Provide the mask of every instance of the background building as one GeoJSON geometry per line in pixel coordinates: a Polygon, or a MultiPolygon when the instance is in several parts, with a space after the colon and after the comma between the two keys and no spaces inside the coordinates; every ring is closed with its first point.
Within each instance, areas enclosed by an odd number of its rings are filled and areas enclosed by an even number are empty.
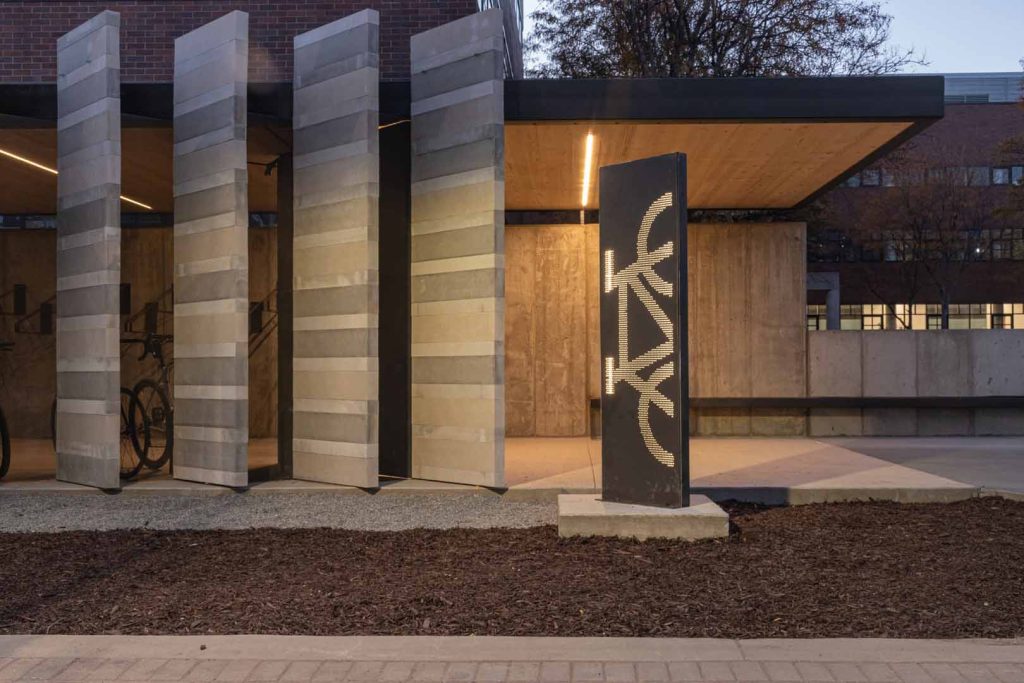
{"type": "MultiPolygon", "coordinates": [[[[1021,192],[1024,185],[1024,150],[1008,151],[1006,141],[1024,136],[1024,104],[1020,101],[1024,79],[1020,73],[946,74],[945,78],[945,117],[908,143],[880,161],[858,171],[825,197],[825,203],[838,209],[808,222],[808,272],[838,272],[841,285],[842,329],[936,329],[942,326],[941,296],[932,277],[910,261],[913,251],[886,217],[895,202],[916,200],[924,203],[928,197],[908,193],[900,184],[918,182],[915,174],[899,173],[903,157],[909,155],[924,159],[922,164],[930,174],[944,170],[961,178],[974,194],[970,200],[995,216],[968,227],[974,232],[952,242],[966,252],[966,261],[943,276],[950,284],[949,327],[955,329],[1024,328],[1024,215],[1005,211],[1012,192],[1021,192]],[[859,211],[874,203],[881,211],[859,211]],[[858,225],[843,224],[848,216],[857,221],[858,225]]],[[[824,292],[809,292],[808,329],[826,329],[824,292]]],[[[925,207],[917,207],[923,220],[925,207]]]]}

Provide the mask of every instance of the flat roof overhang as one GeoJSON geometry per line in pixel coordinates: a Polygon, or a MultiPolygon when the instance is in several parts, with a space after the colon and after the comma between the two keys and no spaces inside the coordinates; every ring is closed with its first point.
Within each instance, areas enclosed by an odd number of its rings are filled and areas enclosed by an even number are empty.
{"type": "MultiPolygon", "coordinates": [[[[944,115],[944,79],[940,76],[875,77],[580,80],[519,81],[506,83],[506,207],[513,210],[558,211],[584,208],[582,198],[586,137],[594,134],[593,168],[671,152],[687,153],[688,208],[715,210],[744,209],[786,209],[800,206],[920,132],[944,115]]],[[[591,171],[592,181],[586,208],[597,208],[600,175],[591,171]]]]}
{"type": "MultiPolygon", "coordinates": [[[[595,139],[593,168],[676,151],[688,154],[689,208],[710,209],[787,209],[805,203],[853,172],[869,164],[944,115],[942,76],[887,77],[568,80],[526,80],[505,82],[506,156],[506,207],[511,210],[580,210],[586,135],[591,132],[595,139]]],[[[171,154],[172,84],[122,84],[123,192],[163,212],[171,211],[172,160],[171,154]]],[[[289,147],[292,100],[291,83],[253,83],[249,85],[249,138],[251,211],[276,211],[275,183],[258,164],[270,162],[289,147]]],[[[51,84],[0,84],[0,148],[52,166],[56,165],[56,87],[51,84]]],[[[33,170],[0,155],[0,213],[51,213],[55,210],[56,178],[33,170]]],[[[409,119],[409,82],[381,82],[381,125],[409,119]]],[[[599,176],[595,171],[587,208],[596,208],[599,176]]]]}

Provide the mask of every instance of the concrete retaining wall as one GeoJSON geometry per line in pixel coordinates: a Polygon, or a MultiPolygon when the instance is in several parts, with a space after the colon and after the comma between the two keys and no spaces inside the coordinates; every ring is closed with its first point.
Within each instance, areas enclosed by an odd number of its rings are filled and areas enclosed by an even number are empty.
{"type": "MultiPolygon", "coordinates": [[[[808,397],[955,397],[1024,396],[1024,332],[1017,330],[938,330],[887,332],[837,331],[808,333],[808,397]]],[[[808,422],[808,433],[812,436],[895,436],[1008,435],[1024,434],[1024,409],[960,409],[908,408],[904,409],[812,410],[808,422]]]]}

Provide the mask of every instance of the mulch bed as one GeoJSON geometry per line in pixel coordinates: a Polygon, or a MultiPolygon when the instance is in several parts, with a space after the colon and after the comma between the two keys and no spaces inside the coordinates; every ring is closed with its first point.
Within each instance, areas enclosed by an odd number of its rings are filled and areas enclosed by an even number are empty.
{"type": "Polygon", "coordinates": [[[553,526],[519,530],[421,530],[389,533],[330,530],[269,530],[202,532],[115,531],[48,534],[0,534],[0,633],[139,634],[255,633],[306,634],[790,637],[1019,637],[1024,635],[1024,504],[989,497],[952,504],[906,505],[880,503],[771,508],[731,506],[735,530],[728,540],[695,544],[597,539],[559,540],[553,526]]]}

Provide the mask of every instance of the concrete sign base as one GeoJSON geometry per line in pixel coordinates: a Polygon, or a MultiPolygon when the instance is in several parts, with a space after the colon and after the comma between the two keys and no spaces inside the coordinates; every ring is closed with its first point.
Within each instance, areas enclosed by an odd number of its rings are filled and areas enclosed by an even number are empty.
{"type": "Polygon", "coordinates": [[[729,514],[706,496],[692,495],[689,507],[672,509],[604,501],[594,494],[564,494],[558,496],[558,529],[560,537],[585,536],[602,536],[632,538],[643,540],[658,538],[693,540],[727,537],[729,532],[729,514]]]}

